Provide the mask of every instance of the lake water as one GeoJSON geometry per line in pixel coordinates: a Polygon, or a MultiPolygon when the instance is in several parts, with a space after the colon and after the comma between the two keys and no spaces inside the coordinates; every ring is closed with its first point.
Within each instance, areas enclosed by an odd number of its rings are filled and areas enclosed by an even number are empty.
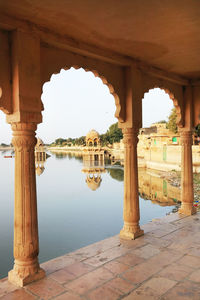
{"type": "MultiPolygon", "coordinates": [[[[37,168],[37,186],[38,210],[40,249],[39,261],[43,262],[79,248],[114,235],[118,234],[123,225],[123,166],[113,166],[108,163],[98,171],[98,166],[93,166],[97,169],[94,177],[91,168],[87,171],[87,166],[83,165],[83,160],[81,156],[77,157],[71,154],[51,154],[44,164],[44,167],[37,168]]],[[[14,200],[14,159],[4,158],[5,153],[0,152],[0,189],[1,193],[0,206],[0,278],[5,277],[13,265],[13,222],[14,200]]],[[[140,224],[146,223],[154,218],[162,217],[173,210],[178,197],[168,197],[166,193],[166,186],[160,178],[161,183],[157,179],[153,185],[147,183],[153,179],[151,175],[141,170],[140,177],[140,192],[144,199],[151,198],[151,201],[140,198],[140,207],[141,219],[140,224]],[[161,191],[159,187],[161,185],[161,191]]],[[[10,155],[7,151],[6,155],[10,155]]]]}

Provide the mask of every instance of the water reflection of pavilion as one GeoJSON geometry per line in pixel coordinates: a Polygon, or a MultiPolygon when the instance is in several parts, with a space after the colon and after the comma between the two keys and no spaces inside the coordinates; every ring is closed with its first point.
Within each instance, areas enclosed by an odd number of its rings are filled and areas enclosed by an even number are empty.
{"type": "Polygon", "coordinates": [[[37,141],[37,143],[35,147],[35,166],[36,174],[39,176],[43,173],[45,169],[44,164],[49,156],[46,152],[44,146],[44,144],[42,140],[38,138],[37,141]]]}
{"type": "Polygon", "coordinates": [[[99,188],[102,180],[101,175],[101,173],[105,173],[106,172],[104,162],[105,161],[101,159],[101,155],[99,158],[99,159],[94,160],[86,154],[87,155],[83,155],[83,167],[82,172],[86,174],[86,182],[89,188],[94,191],[98,188],[99,188]]]}

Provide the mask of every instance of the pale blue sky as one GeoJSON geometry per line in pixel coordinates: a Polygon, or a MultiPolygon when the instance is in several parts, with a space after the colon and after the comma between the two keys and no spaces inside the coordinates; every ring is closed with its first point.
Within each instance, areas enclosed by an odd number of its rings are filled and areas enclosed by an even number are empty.
{"type": "MultiPolygon", "coordinates": [[[[115,109],[115,104],[113,96],[111,95],[107,86],[103,84],[100,78],[96,78],[91,72],[86,72],[82,69],[76,70],[72,68],[67,71],[61,70],[60,74],[53,75],[50,81],[45,84],[43,88],[42,100],[44,105],[43,118],[43,123],[38,126],[37,134],[45,143],[49,143],[60,137],[64,138],[71,137],[78,137],[84,135],[93,128],[100,133],[105,133],[110,125],[118,120],[114,117],[115,109]]],[[[168,95],[163,91],[159,89],[155,89],[144,95],[143,104],[143,127],[148,127],[154,122],[165,119],[166,120],[173,106],[173,104],[168,95]]],[[[6,124],[4,114],[0,111],[0,143],[10,143],[11,139],[11,132],[10,125],[6,124]]]]}

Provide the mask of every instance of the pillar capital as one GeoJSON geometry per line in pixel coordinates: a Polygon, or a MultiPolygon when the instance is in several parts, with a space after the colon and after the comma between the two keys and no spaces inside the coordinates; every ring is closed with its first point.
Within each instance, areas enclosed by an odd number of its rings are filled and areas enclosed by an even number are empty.
{"type": "Polygon", "coordinates": [[[34,150],[34,148],[37,142],[37,140],[35,136],[35,131],[37,127],[37,124],[33,123],[12,123],[11,126],[13,133],[12,143],[15,149],[15,151],[32,150],[34,150]]]}
{"type": "Polygon", "coordinates": [[[138,137],[139,129],[136,127],[132,128],[124,128],[122,129],[123,135],[123,140],[124,144],[131,145],[135,145],[137,146],[138,141],[138,137]]]}

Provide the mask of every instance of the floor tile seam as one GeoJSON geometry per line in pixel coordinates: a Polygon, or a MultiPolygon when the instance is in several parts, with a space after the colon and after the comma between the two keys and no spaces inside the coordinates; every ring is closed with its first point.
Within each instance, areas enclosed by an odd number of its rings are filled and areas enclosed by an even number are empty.
{"type": "MultiPolygon", "coordinates": [[[[190,266],[190,268],[193,270],[189,271],[189,272],[183,279],[179,280],[173,279],[175,281],[182,282],[186,280],[188,280],[188,276],[189,276],[197,269],[195,269],[190,266]]],[[[164,270],[169,267],[169,265],[165,267],[164,270]]],[[[177,264],[178,266],[180,265],[178,264],[177,264]]],[[[185,266],[184,264],[183,266],[185,266]]]]}
{"type": "MultiPolygon", "coordinates": [[[[102,286],[115,278],[115,277],[111,278],[110,279],[103,282],[98,285],[93,286],[93,287],[85,292],[86,293],[81,294],[77,294],[78,296],[82,296],[88,298],[88,294],[93,291],[97,289],[98,288],[102,287],[102,286]]],[[[68,288],[68,292],[70,289],[70,291],[74,291],[72,289],[68,288]]]]}
{"type": "Polygon", "coordinates": [[[120,246],[116,246],[114,247],[113,247],[109,249],[107,249],[107,250],[102,252],[98,254],[96,254],[92,256],[85,258],[84,258],[79,262],[83,262],[84,264],[88,264],[84,261],[97,257],[95,256],[101,255],[107,251],[118,247],[120,246]]]}
{"type": "MultiPolygon", "coordinates": [[[[63,266],[65,267],[62,266],[59,268],[53,271],[52,271],[46,275],[46,277],[56,272],[63,270],[63,269],[72,265],[76,263],[81,263],[79,262],[83,263],[84,262],[82,261],[77,261],[79,260],[76,261],[73,263],[69,265],[63,266]]],[[[89,265],[88,264],[84,263],[85,265],[89,265]]],[[[91,265],[88,266],[92,267],[91,266],[91,265]]]]}
{"type": "MultiPolygon", "coordinates": [[[[200,284],[200,282],[192,281],[194,280],[189,279],[189,276],[195,271],[197,271],[197,269],[191,269],[193,270],[189,272],[186,277],[185,277],[181,280],[180,281],[180,282],[189,281],[195,283],[200,284]]],[[[199,269],[200,271],[200,268],[199,269]]]]}
{"type": "MultiPolygon", "coordinates": [[[[57,282],[55,283],[57,283],[65,288],[64,285],[65,285],[72,282],[73,281],[79,279],[84,276],[92,272],[97,270],[98,269],[102,268],[104,266],[100,265],[102,266],[94,267],[92,271],[91,269],[90,271],[85,273],[78,276],[74,276],[76,277],[72,279],[69,279],[68,281],[61,283],[57,280],[54,278],[50,277],[51,274],[54,274],[52,273],[48,276],[53,280],[57,282]]],[[[112,273],[110,270],[109,271],[112,273]]],[[[108,270],[107,268],[106,270],[108,270]]],[[[70,274],[72,274],[71,272],[70,274]]]]}
{"type": "MultiPolygon", "coordinates": [[[[98,253],[98,252],[90,256],[84,257],[80,259],[81,258],[74,257],[75,253],[74,255],[72,251],[70,255],[68,252],[66,255],[60,256],[61,257],[65,257],[70,256],[68,257],[73,258],[75,259],[75,263],[77,262],[81,262],[85,260],[89,259],[101,254],[102,253],[103,253],[114,248],[119,247],[119,245],[118,245],[111,247],[102,251],[98,253]]],[[[93,245],[94,244],[91,244],[91,248],[93,245]]],[[[59,256],[57,257],[54,259],[58,258],[60,257],[59,256]]]]}
{"type": "Polygon", "coordinates": [[[21,289],[19,287],[15,287],[17,288],[8,292],[7,291],[6,289],[1,295],[0,293],[0,299],[5,296],[15,291],[21,289]]]}
{"type": "MultiPolygon", "coordinates": [[[[135,290],[139,288],[147,282],[156,276],[160,271],[156,272],[158,273],[153,274],[142,282],[136,285],[138,286],[136,287],[135,290]]],[[[180,283],[181,282],[173,279],[172,281],[176,282],[176,284],[162,295],[158,296],[160,295],[156,296],[156,297],[160,298],[159,299],[170,290],[174,287],[180,283]]],[[[164,279],[166,279],[165,277],[159,276],[157,277],[160,277],[164,279]]]]}
{"type": "MultiPolygon", "coordinates": [[[[53,296],[49,299],[47,300],[53,300],[60,296],[66,294],[64,293],[70,292],[71,293],[71,290],[66,290],[62,292],[61,293],[54,296],[53,296]]],[[[77,296],[83,299],[84,300],[86,299],[82,298],[83,297],[78,294],[79,293],[74,293],[74,292],[73,290],[72,294],[74,294],[74,296],[77,296]]],[[[42,297],[41,300],[43,300],[42,297]]]]}
{"type": "MultiPolygon", "coordinates": [[[[131,293],[135,290],[136,290],[142,286],[144,284],[150,280],[154,277],[155,277],[155,274],[158,274],[156,273],[154,274],[153,274],[149,277],[140,283],[136,284],[135,283],[136,287],[131,291],[131,293]]],[[[133,284],[130,280],[125,280],[129,283],[132,283],[133,284]]],[[[160,272],[159,270],[158,272],[160,272]]]]}
{"type": "Polygon", "coordinates": [[[191,216],[187,216],[185,215],[179,214],[179,218],[181,218],[170,222],[171,223],[177,222],[183,219],[190,217],[191,216]]]}
{"type": "Polygon", "coordinates": [[[95,270],[95,267],[92,266],[88,264],[81,262],[83,264],[88,267],[93,268],[91,270],[80,275],[78,275],[78,276],[71,272],[69,271],[71,270],[66,270],[64,269],[70,267],[70,265],[61,269],[62,270],[66,272],[66,273],[70,273],[69,274],[74,276],[75,278],[71,280],[73,280],[82,276],[91,272],[95,270]]]}
{"type": "MultiPolygon", "coordinates": [[[[110,269],[106,268],[105,267],[105,265],[111,262],[115,262],[118,257],[112,260],[108,261],[97,267],[93,267],[93,270],[90,270],[90,271],[78,276],[73,279],[71,279],[68,281],[61,283],[57,280],[54,278],[50,277],[53,273],[58,272],[56,271],[54,272],[48,275],[49,277],[57,283],[63,286],[77,279],[79,279],[85,275],[86,275],[102,268],[104,268],[111,273],[114,275],[114,274],[110,269]]],[[[117,261],[118,263],[122,264],[126,266],[129,266],[129,270],[131,266],[127,264],[123,263],[117,261]]],[[[90,266],[91,268],[91,265],[87,265],[90,266]]],[[[64,268],[60,269],[63,270],[63,269],[64,268]]],[[[123,271],[122,273],[124,273],[123,271]]]]}
{"type": "MultiPolygon", "coordinates": [[[[117,237],[119,237],[119,234],[112,236],[105,239],[103,239],[94,243],[88,245],[84,247],[82,247],[78,249],[77,249],[74,251],[69,252],[63,255],[64,256],[70,255],[68,256],[73,257],[74,253],[76,254],[77,251],[77,254],[79,250],[80,251],[82,249],[88,248],[92,247],[91,248],[95,245],[102,242],[102,243],[107,240],[117,237]]],[[[103,251],[106,251],[110,249],[113,248],[113,247],[114,246],[110,246],[103,251]]],[[[119,245],[115,245],[114,247],[116,247],[119,245]]],[[[101,248],[100,251],[102,251],[101,248]]],[[[119,242],[120,244],[120,239],[119,242]]]]}
{"type": "MultiPolygon", "coordinates": [[[[200,287],[199,283],[200,285],[200,282],[194,281],[188,278],[183,278],[186,280],[192,283],[198,284],[200,287]]],[[[191,273],[190,274],[191,276],[191,273]]]]}
{"type": "MultiPolygon", "coordinates": [[[[133,285],[136,285],[132,283],[127,281],[126,279],[122,278],[118,275],[114,277],[101,284],[97,286],[92,288],[93,289],[88,290],[86,294],[82,294],[87,298],[88,294],[93,291],[112,281],[114,279],[118,278],[122,279],[126,282],[132,285],[133,287],[130,292],[126,292],[128,293],[132,292],[136,287],[133,285]]],[[[112,291],[112,289],[115,290],[114,288],[110,288],[112,291]]],[[[122,293],[124,292],[118,291],[121,293],[122,293]]]]}
{"type": "MultiPolygon", "coordinates": [[[[172,262],[168,264],[164,266],[163,266],[157,271],[151,275],[151,276],[146,279],[141,283],[138,284],[138,287],[147,281],[151,279],[151,278],[157,276],[155,275],[159,275],[159,273],[163,270],[161,269],[169,267],[172,263],[175,263],[173,262],[172,262]]],[[[129,280],[123,277],[123,274],[130,270],[131,269],[133,270],[135,266],[133,266],[133,267],[120,274],[119,274],[121,278],[122,275],[122,278],[126,280],[128,282],[133,284],[134,283],[129,280]]],[[[163,276],[158,276],[161,277],[163,276]]]]}
{"type": "MultiPolygon", "coordinates": [[[[118,258],[126,256],[127,254],[131,254],[131,251],[134,249],[130,250],[122,255],[117,256],[108,261],[106,261],[106,262],[101,264],[100,266],[96,266],[94,267],[95,269],[99,268],[103,266],[107,263],[112,262],[118,259],[118,258]]],[[[89,264],[90,263],[84,263],[86,262],[82,261],[83,263],[89,265],[90,266],[94,266],[89,264]]],[[[127,265],[128,264],[122,263],[123,264],[127,265]]],[[[142,258],[140,257],[138,256],[138,258],[142,258]]]]}
{"type": "Polygon", "coordinates": [[[32,296],[36,297],[36,300],[41,298],[40,297],[38,294],[36,294],[28,289],[28,286],[30,285],[27,285],[21,288],[22,289],[32,296]]]}
{"type": "Polygon", "coordinates": [[[178,228],[165,234],[159,237],[156,238],[161,238],[162,240],[163,237],[167,237],[166,236],[171,234],[181,229],[182,228],[178,228]]]}
{"type": "Polygon", "coordinates": [[[166,293],[169,293],[174,287],[175,289],[176,285],[177,287],[180,282],[181,281],[177,281],[175,285],[169,289],[163,294],[160,296],[160,300],[164,297],[166,297],[164,296],[168,294],[166,293]]]}
{"type": "MultiPolygon", "coordinates": [[[[188,256],[192,257],[197,258],[200,260],[200,257],[194,256],[187,253],[186,253],[176,261],[176,263],[182,265],[187,266],[189,265],[187,265],[183,264],[185,263],[178,263],[179,260],[183,259],[183,257],[188,256]]],[[[188,266],[192,268],[195,270],[198,269],[193,267],[194,266],[188,266]]],[[[199,266],[198,268],[200,268],[199,266]]]]}

